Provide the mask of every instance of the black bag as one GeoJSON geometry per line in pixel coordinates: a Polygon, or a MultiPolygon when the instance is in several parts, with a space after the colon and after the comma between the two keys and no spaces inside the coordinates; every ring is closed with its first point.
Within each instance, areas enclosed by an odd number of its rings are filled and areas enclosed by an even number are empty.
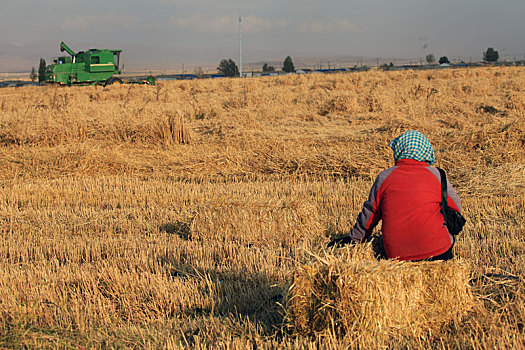
{"type": "Polygon", "coordinates": [[[437,168],[439,170],[441,177],[441,212],[444,216],[445,224],[447,227],[450,234],[455,235],[460,233],[466,221],[466,219],[458,212],[454,210],[449,208],[447,200],[448,199],[447,186],[446,175],[443,169],[437,168]]]}

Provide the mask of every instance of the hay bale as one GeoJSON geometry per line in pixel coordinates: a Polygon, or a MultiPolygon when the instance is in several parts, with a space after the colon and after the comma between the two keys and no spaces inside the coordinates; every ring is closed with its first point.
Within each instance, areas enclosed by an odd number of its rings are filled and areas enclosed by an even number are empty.
{"type": "Polygon", "coordinates": [[[304,267],[295,273],[293,286],[289,289],[287,308],[288,313],[287,318],[289,324],[298,335],[310,335],[322,332],[331,331],[344,338],[345,342],[360,346],[379,346],[401,338],[418,338],[425,337],[454,321],[460,320],[473,305],[473,299],[469,285],[469,270],[466,264],[460,261],[412,263],[388,260],[377,261],[373,257],[372,248],[369,246],[349,248],[344,256],[337,258],[332,256],[313,265],[304,267]]]}

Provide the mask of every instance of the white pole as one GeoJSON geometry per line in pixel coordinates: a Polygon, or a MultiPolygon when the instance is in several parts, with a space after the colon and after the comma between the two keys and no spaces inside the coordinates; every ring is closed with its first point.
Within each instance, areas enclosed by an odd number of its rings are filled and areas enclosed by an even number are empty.
{"type": "Polygon", "coordinates": [[[242,17],[239,15],[238,19],[239,23],[239,76],[241,77],[243,76],[242,63],[242,26],[241,28],[242,21],[242,17]]]}

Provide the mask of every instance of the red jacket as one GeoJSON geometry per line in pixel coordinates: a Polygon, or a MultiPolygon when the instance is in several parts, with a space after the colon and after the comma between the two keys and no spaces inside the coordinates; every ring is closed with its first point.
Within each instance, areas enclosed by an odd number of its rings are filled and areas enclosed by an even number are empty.
{"type": "MultiPolygon", "coordinates": [[[[451,247],[453,240],[444,223],[444,219],[440,211],[441,195],[440,175],[437,168],[431,167],[426,163],[410,159],[401,159],[396,162],[395,166],[381,172],[375,181],[370,192],[368,200],[364,203],[362,211],[358,216],[356,223],[350,234],[352,239],[361,241],[367,238],[380,220],[382,220],[382,231],[385,250],[388,258],[396,258],[400,260],[419,260],[439,255],[445,252],[451,247]]],[[[461,213],[460,199],[447,179],[448,206],[461,213]]]]}

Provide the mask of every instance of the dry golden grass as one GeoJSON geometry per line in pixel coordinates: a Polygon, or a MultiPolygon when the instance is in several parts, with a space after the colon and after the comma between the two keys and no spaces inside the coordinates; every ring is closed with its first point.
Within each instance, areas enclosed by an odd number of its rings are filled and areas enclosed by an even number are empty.
{"type": "MultiPolygon", "coordinates": [[[[1,88],[0,92],[0,346],[80,348],[119,347],[170,348],[344,348],[348,347],[429,348],[519,348],[525,346],[524,325],[525,205],[525,71],[521,68],[483,68],[421,72],[386,72],[167,82],[155,86],[57,87],[1,88]],[[408,129],[422,130],[434,145],[439,165],[446,169],[461,198],[468,222],[455,247],[456,256],[470,268],[440,265],[446,275],[420,275],[424,265],[370,261],[361,250],[325,251],[329,237],[348,233],[377,173],[392,164],[388,141],[408,129]],[[398,284],[418,283],[432,295],[431,282],[460,286],[469,278],[474,305],[445,312],[451,298],[427,302],[432,316],[406,314],[413,328],[390,322],[399,332],[368,328],[368,333],[342,332],[332,325],[309,336],[288,327],[286,294],[301,271],[317,271],[321,260],[347,262],[331,271],[345,282],[348,291],[380,287],[394,270],[400,271],[398,284]],[[364,266],[354,277],[343,266],[364,266]],[[379,334],[373,341],[347,334],[379,334]]],[[[381,287],[371,305],[388,305],[397,314],[414,304],[389,302],[394,296],[406,301],[417,291],[401,288],[396,295],[381,287]]],[[[351,303],[335,307],[347,330],[352,328],[351,303]]],[[[362,313],[370,324],[390,321],[382,314],[362,313]]]]}

